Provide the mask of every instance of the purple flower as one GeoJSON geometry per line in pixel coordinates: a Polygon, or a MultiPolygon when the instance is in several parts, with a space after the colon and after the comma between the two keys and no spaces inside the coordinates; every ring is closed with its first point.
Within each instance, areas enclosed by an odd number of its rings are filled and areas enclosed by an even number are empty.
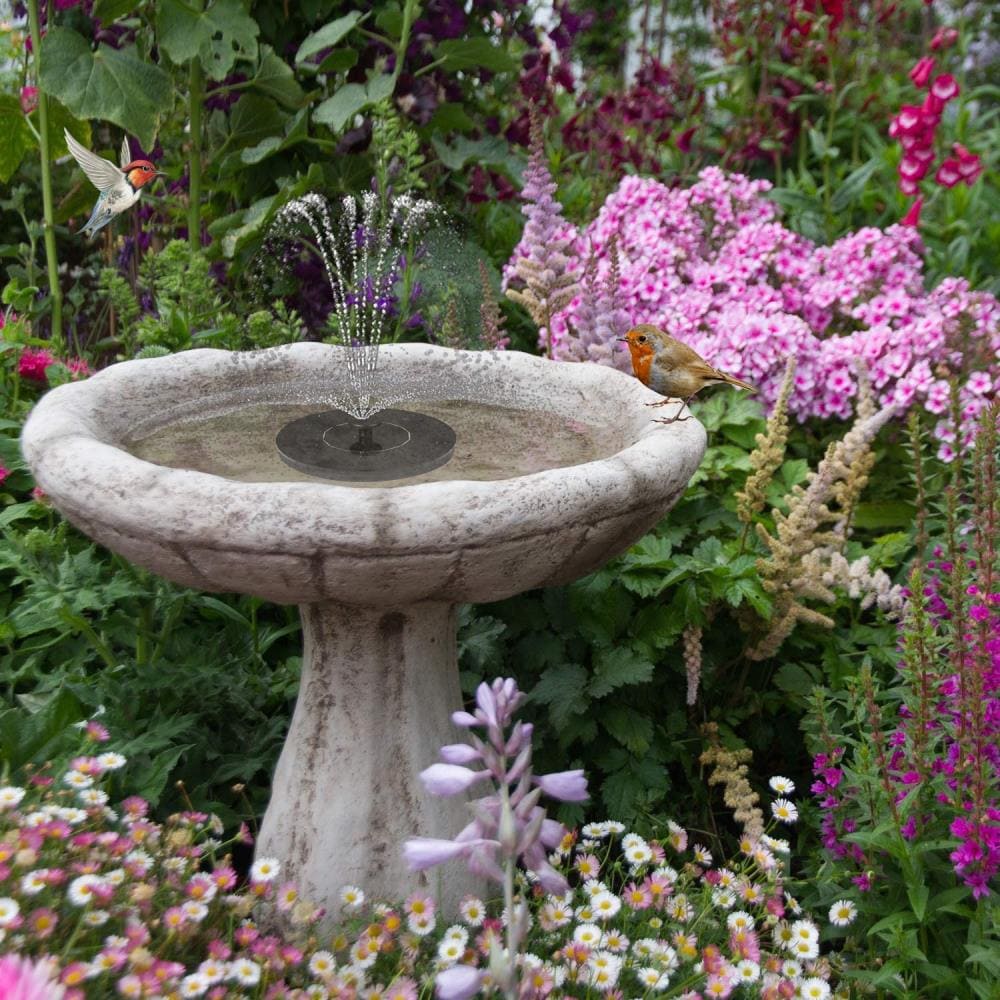
{"type": "Polygon", "coordinates": [[[587,780],[582,769],[552,773],[537,777],[533,780],[542,790],[546,794],[553,798],[568,802],[579,802],[586,801],[589,797],[587,789],[587,780]]]}
{"type": "Polygon", "coordinates": [[[479,991],[486,972],[467,965],[456,965],[437,974],[435,978],[435,991],[439,1000],[467,1000],[475,995],[479,991]]]}
{"type": "Polygon", "coordinates": [[[408,839],[404,845],[404,856],[410,868],[415,871],[423,870],[458,857],[467,857],[475,849],[491,850],[499,846],[496,842],[479,839],[462,842],[433,838],[417,837],[408,839]]]}
{"type": "Polygon", "coordinates": [[[451,796],[467,790],[475,783],[490,776],[488,771],[473,771],[459,765],[444,763],[438,763],[430,766],[420,774],[420,779],[428,791],[432,794],[442,796],[451,796]]]}

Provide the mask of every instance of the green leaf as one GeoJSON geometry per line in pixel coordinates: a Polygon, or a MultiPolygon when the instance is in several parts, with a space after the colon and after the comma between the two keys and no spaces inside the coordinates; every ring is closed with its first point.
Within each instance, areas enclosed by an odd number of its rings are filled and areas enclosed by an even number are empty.
{"type": "Polygon", "coordinates": [[[93,9],[93,16],[95,20],[100,20],[103,25],[108,25],[130,13],[140,4],[141,0],[96,0],[93,9]]]}
{"type": "Polygon", "coordinates": [[[906,886],[907,897],[918,922],[923,923],[926,911],[926,907],[929,894],[928,888],[924,883],[906,886]]]}
{"type": "Polygon", "coordinates": [[[575,664],[565,664],[547,670],[531,692],[531,699],[548,706],[550,715],[557,730],[564,729],[571,716],[583,714],[587,709],[589,704],[584,695],[588,678],[586,670],[582,666],[575,664]]]}
{"type": "Polygon", "coordinates": [[[452,39],[440,42],[434,49],[434,58],[444,60],[443,66],[448,70],[470,70],[483,69],[493,72],[510,72],[516,70],[520,64],[505,48],[494,44],[490,39],[483,37],[478,38],[452,39]]]}
{"type": "Polygon", "coordinates": [[[48,31],[41,45],[41,85],[45,91],[60,100],[72,114],[79,118],[100,118],[110,121],[136,136],[144,147],[152,147],[161,114],[169,109],[173,101],[173,86],[167,73],[152,63],[139,60],[131,50],[116,50],[102,44],[94,52],[82,36],[68,28],[54,27],[48,31]]]}
{"type": "Polygon", "coordinates": [[[650,746],[653,734],[653,723],[651,718],[623,705],[610,705],[600,715],[601,723],[614,739],[636,754],[644,753],[650,746]]]}
{"type": "Polygon", "coordinates": [[[519,180],[524,168],[524,160],[512,151],[506,140],[497,136],[488,136],[474,141],[459,135],[450,145],[438,136],[433,136],[432,143],[442,163],[450,170],[461,170],[468,162],[475,162],[502,168],[515,180],[519,180]]]}
{"type": "Polygon", "coordinates": [[[853,171],[845,179],[832,196],[830,205],[832,212],[841,212],[848,208],[858,197],[863,191],[880,164],[879,158],[873,158],[853,171]]]}
{"type": "Polygon", "coordinates": [[[183,744],[159,751],[145,766],[130,768],[130,776],[134,784],[135,792],[153,805],[157,804],[166,786],[171,772],[185,753],[194,748],[195,744],[183,744]]]}
{"type": "Polygon", "coordinates": [[[307,36],[300,46],[295,57],[296,64],[300,63],[322,50],[336,46],[355,26],[362,22],[368,15],[357,11],[353,11],[327,24],[307,36]]]}
{"type": "Polygon", "coordinates": [[[595,672],[589,686],[589,693],[594,698],[601,698],[618,688],[624,686],[631,686],[648,682],[652,677],[655,669],[653,662],[628,647],[618,647],[613,649],[599,651],[595,657],[595,672]]]}
{"type": "MultiPolygon", "coordinates": [[[[50,97],[48,103],[49,143],[49,151],[51,159],[56,159],[66,154],[68,150],[64,134],[64,128],[68,130],[80,143],[89,148],[91,143],[91,129],[89,121],[76,119],[56,98],[50,97]]],[[[117,163],[118,152],[116,148],[111,158],[117,163]]]]}
{"type": "Polygon", "coordinates": [[[19,98],[13,94],[1,93],[0,98],[0,133],[5,137],[0,144],[0,181],[6,183],[14,174],[27,151],[34,147],[34,140],[20,104],[19,98]]]}
{"type": "Polygon", "coordinates": [[[480,673],[498,666],[502,656],[502,644],[499,639],[507,630],[507,625],[500,619],[488,616],[472,616],[472,608],[463,612],[470,616],[469,625],[460,628],[458,638],[458,654],[463,666],[470,665],[480,673]]]}
{"type": "Polygon", "coordinates": [[[358,113],[369,106],[391,95],[395,84],[395,79],[392,75],[384,74],[375,77],[364,85],[353,83],[346,84],[338,89],[332,96],[324,101],[316,108],[313,116],[315,121],[330,127],[333,132],[338,132],[358,113]]]}
{"type": "Polygon", "coordinates": [[[888,500],[875,502],[859,503],[855,509],[853,517],[853,523],[855,527],[867,529],[903,528],[913,524],[916,513],[915,505],[902,500],[888,500]]]}
{"type": "Polygon", "coordinates": [[[229,121],[231,141],[234,146],[253,145],[284,131],[284,126],[289,116],[281,111],[274,100],[254,94],[245,94],[232,108],[229,121]]]}
{"type": "Polygon", "coordinates": [[[297,81],[291,68],[267,45],[261,47],[261,57],[259,66],[251,82],[254,89],[263,93],[288,108],[298,108],[305,102],[305,93],[297,81]]]}
{"type": "Polygon", "coordinates": [[[259,30],[257,23],[244,9],[241,0],[216,0],[201,11],[182,0],[160,0],[156,17],[157,39],[160,47],[175,64],[188,63],[197,57],[208,75],[215,80],[221,80],[231,71],[237,60],[252,60],[257,58],[257,37],[259,30]]]}

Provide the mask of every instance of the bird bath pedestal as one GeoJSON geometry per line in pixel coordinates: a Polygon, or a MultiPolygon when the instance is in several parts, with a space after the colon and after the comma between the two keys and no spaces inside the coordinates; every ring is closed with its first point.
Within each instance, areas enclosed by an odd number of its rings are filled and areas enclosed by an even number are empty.
{"type": "MultiPolygon", "coordinates": [[[[659,398],[636,380],[605,366],[551,362],[516,352],[464,352],[413,344],[381,348],[379,380],[386,397],[446,418],[458,435],[452,461],[425,476],[390,484],[333,484],[286,467],[275,454],[274,432],[292,416],[329,407],[329,387],[343,377],[345,348],[300,343],[249,354],[202,350],[116,364],[87,380],[55,388],[40,401],[25,424],[21,447],[39,485],[68,520],[108,548],[179,584],[206,591],[246,593],[300,607],[305,645],[299,696],[257,845],[258,856],[275,856],[305,897],[337,913],[341,886],[354,883],[376,898],[397,898],[425,880],[406,869],[400,848],[409,835],[453,837],[471,818],[465,802],[430,798],[416,779],[442,746],[459,738],[449,716],[461,703],[456,657],[456,604],[495,601],[535,587],[570,582],[618,555],[657,523],[680,495],[703,455],[706,434],[696,420],[659,425],[647,405],[659,398]]],[[[476,885],[458,865],[449,865],[432,886],[448,909],[476,885]]]]}

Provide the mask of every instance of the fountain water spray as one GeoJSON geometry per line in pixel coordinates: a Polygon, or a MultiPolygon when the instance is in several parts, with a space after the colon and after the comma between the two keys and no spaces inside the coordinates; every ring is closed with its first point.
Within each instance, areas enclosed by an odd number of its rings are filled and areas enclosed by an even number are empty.
{"type": "Polygon", "coordinates": [[[312,232],[329,281],[340,342],[346,349],[347,376],[354,400],[345,401],[344,408],[351,416],[365,420],[383,408],[374,393],[378,351],[400,266],[406,266],[405,254],[411,239],[423,231],[438,210],[432,202],[403,195],[388,199],[383,213],[381,198],[371,191],[358,197],[346,196],[340,200],[336,223],[332,217],[329,204],[321,195],[311,193],[291,201],[278,212],[276,227],[287,233],[291,224],[303,224],[312,232]]]}
{"type": "Polygon", "coordinates": [[[312,234],[330,284],[338,337],[342,345],[348,394],[337,399],[340,409],[306,415],[282,427],[274,442],[285,464],[312,475],[345,481],[380,481],[404,478],[425,472],[450,461],[457,438],[448,424],[427,415],[388,407],[388,402],[375,393],[378,352],[400,270],[407,266],[406,253],[413,237],[420,233],[438,211],[432,202],[403,195],[384,201],[371,191],[358,197],[344,196],[334,220],[326,200],[313,192],[290,202],[277,214],[276,229],[287,236],[293,227],[304,225],[312,234]]]}

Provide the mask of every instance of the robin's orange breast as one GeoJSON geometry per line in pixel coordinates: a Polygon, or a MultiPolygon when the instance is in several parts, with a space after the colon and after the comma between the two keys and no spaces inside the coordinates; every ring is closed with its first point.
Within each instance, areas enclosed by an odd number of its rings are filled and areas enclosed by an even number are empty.
{"type": "Polygon", "coordinates": [[[637,378],[644,384],[649,386],[652,372],[652,364],[655,353],[651,350],[643,351],[637,347],[631,347],[631,357],[633,370],[637,378]]]}

